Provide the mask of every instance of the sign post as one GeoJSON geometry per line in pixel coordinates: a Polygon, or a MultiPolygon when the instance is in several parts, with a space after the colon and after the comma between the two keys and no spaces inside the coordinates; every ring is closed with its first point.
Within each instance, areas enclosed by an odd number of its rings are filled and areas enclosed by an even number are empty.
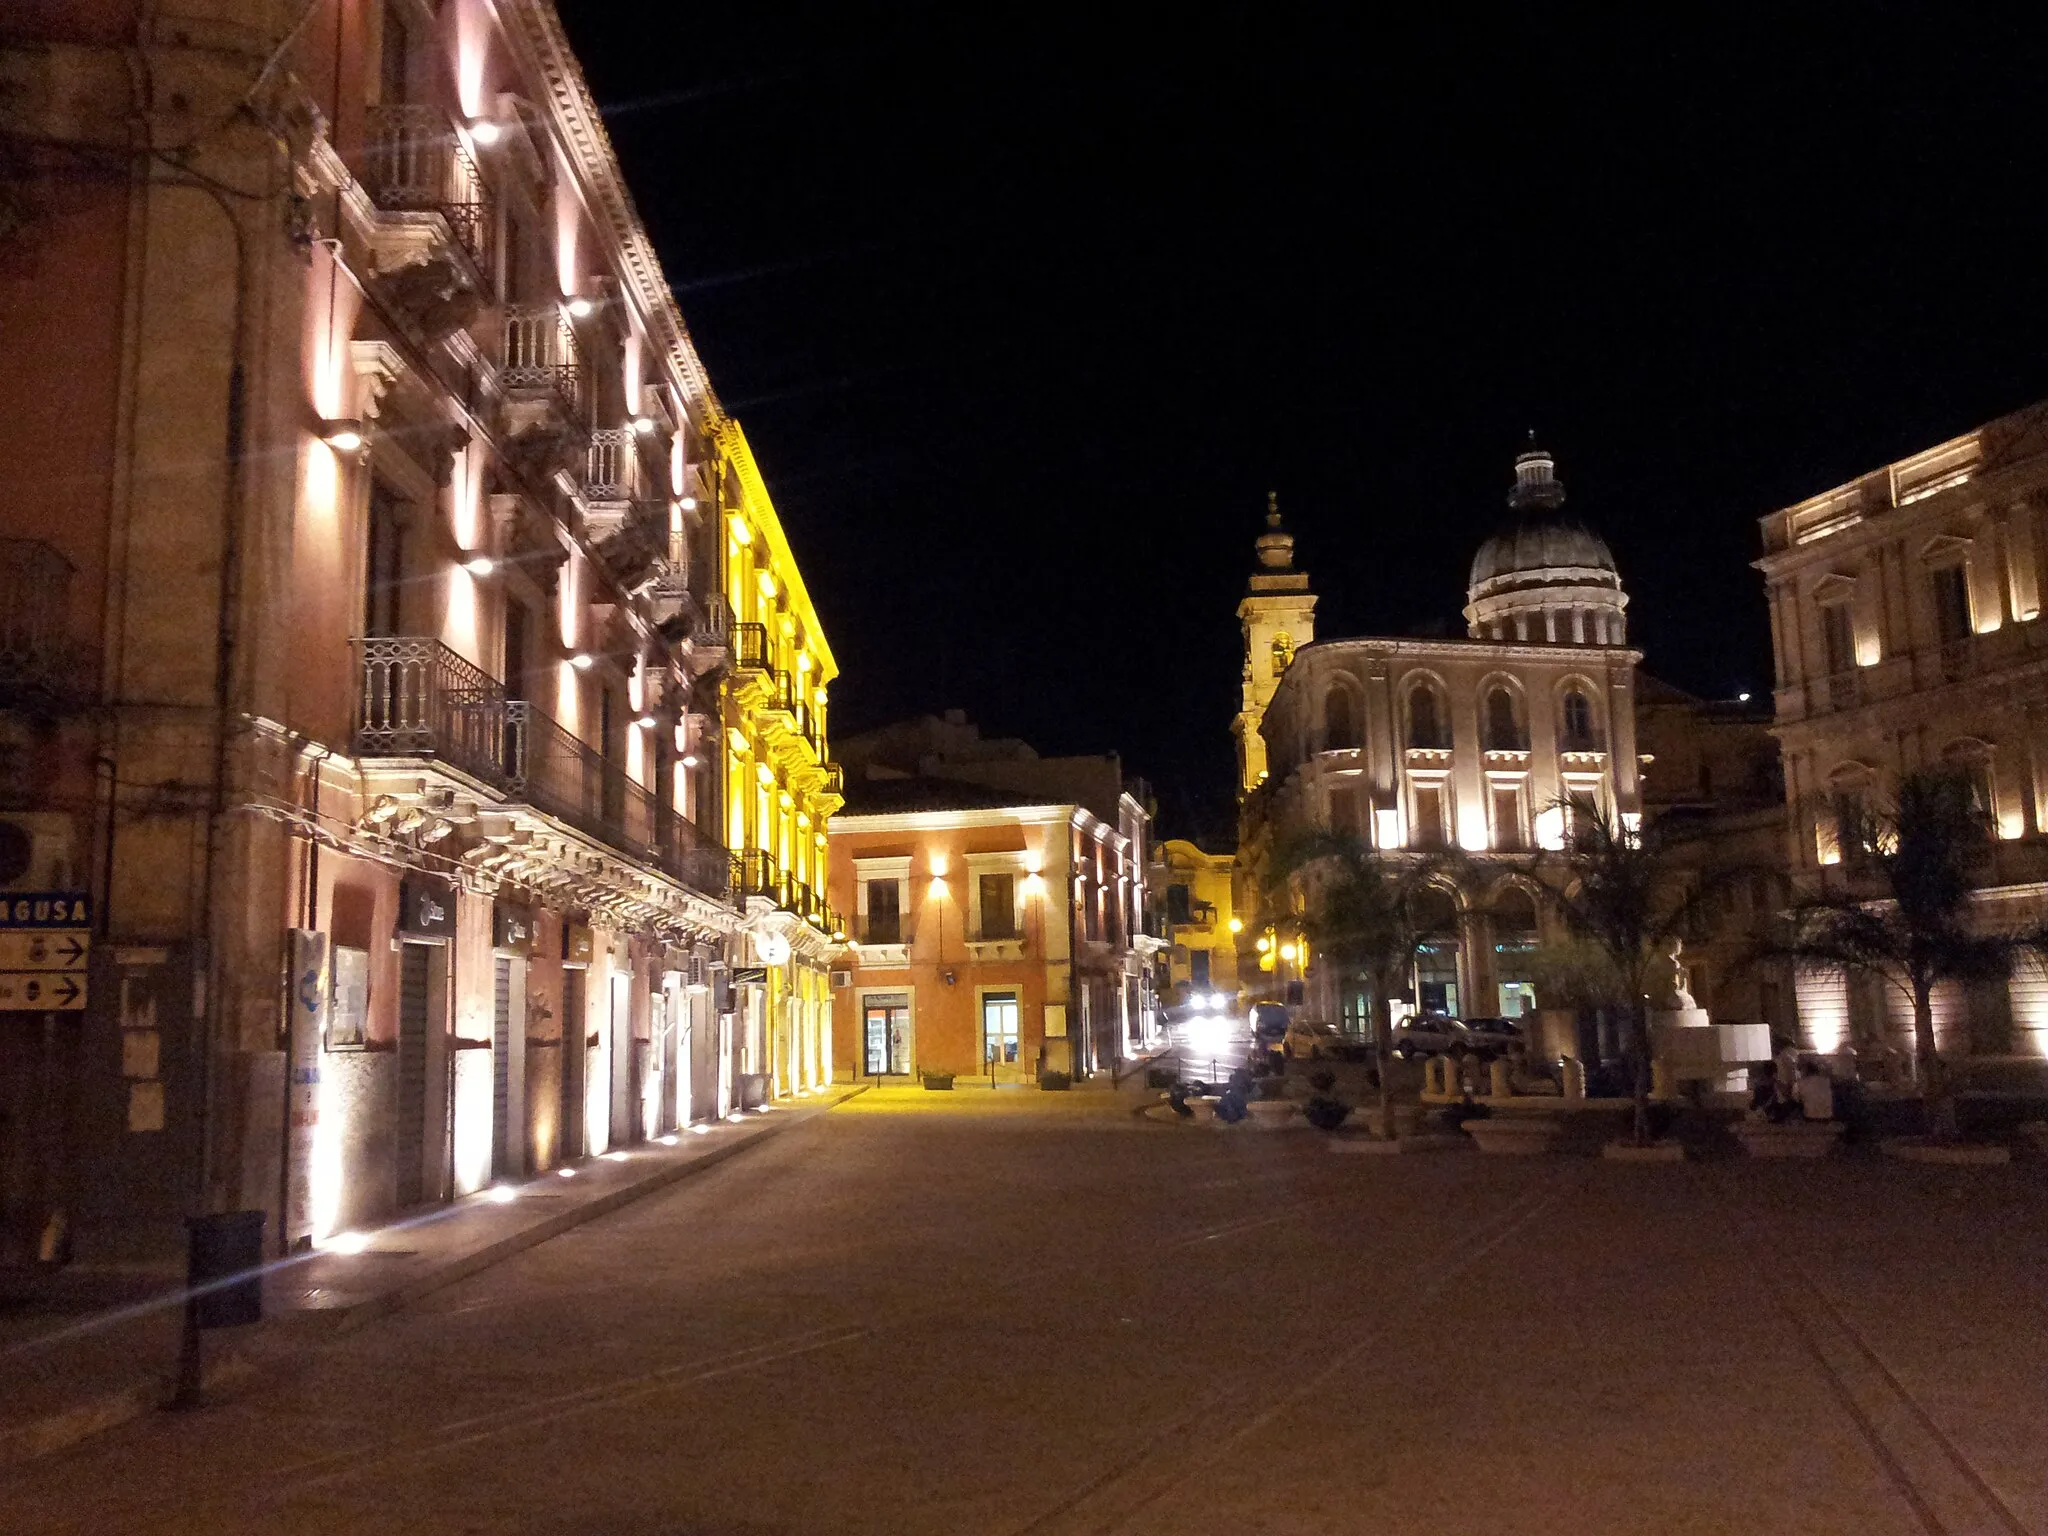
{"type": "Polygon", "coordinates": [[[83,1012],[87,1002],[87,968],[91,943],[91,916],[89,895],[80,892],[0,893],[0,1011],[83,1012]]]}

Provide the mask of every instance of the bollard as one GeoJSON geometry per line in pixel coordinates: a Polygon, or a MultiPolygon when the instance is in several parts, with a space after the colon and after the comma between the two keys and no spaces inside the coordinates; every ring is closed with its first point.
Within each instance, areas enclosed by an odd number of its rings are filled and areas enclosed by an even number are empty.
{"type": "Polygon", "coordinates": [[[1562,1073],[1563,1097],[1567,1103],[1583,1103],[1586,1097],[1586,1074],[1584,1064],[1574,1057],[1561,1057],[1560,1065],[1562,1073]]]}
{"type": "Polygon", "coordinates": [[[1653,1057],[1651,1095],[1653,1099],[1666,1100],[1676,1096],[1676,1077],[1671,1064],[1666,1060],[1653,1057]]]}
{"type": "Polygon", "coordinates": [[[1424,1092],[1434,1095],[1444,1093],[1443,1060],[1437,1057],[1430,1057],[1425,1061],[1424,1092]]]}
{"type": "Polygon", "coordinates": [[[1503,1058],[1497,1058],[1489,1063],[1489,1094],[1496,1098],[1506,1098],[1512,1096],[1512,1089],[1509,1063],[1503,1058]]]}

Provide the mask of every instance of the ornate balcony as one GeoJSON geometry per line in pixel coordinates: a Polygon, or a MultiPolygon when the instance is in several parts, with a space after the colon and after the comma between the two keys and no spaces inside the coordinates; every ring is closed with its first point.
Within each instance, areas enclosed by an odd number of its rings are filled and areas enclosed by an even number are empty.
{"type": "Polygon", "coordinates": [[[372,201],[383,212],[438,215],[445,223],[450,241],[465,255],[479,286],[490,286],[494,201],[451,118],[435,106],[385,103],[367,108],[363,184],[372,201]]]}
{"type": "Polygon", "coordinates": [[[573,329],[559,305],[508,307],[504,313],[504,347],[498,382],[509,399],[540,400],[559,410],[566,423],[580,430],[587,426],[587,376],[573,329]]]}
{"type": "Polygon", "coordinates": [[[732,625],[733,664],[741,673],[752,673],[773,683],[778,675],[772,659],[772,652],[766,625],[754,622],[743,622],[732,625]]]}
{"type": "Polygon", "coordinates": [[[435,761],[502,798],[505,807],[525,805],[699,891],[722,898],[728,891],[726,851],[609,759],[522,700],[509,698],[496,680],[431,637],[361,639],[363,686],[354,749],[360,757],[435,761]]]}

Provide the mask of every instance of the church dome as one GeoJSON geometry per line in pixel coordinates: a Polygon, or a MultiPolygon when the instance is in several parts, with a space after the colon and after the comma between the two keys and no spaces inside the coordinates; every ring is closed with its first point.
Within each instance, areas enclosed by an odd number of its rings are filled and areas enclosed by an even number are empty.
{"type": "Polygon", "coordinates": [[[1624,644],[1626,599],[1612,553],[1602,539],[1581,524],[1560,515],[1566,496],[1550,454],[1533,444],[1515,460],[1516,482],[1506,498],[1516,519],[1482,543],[1471,565],[1465,613],[1472,638],[1552,643],[1624,644]]]}

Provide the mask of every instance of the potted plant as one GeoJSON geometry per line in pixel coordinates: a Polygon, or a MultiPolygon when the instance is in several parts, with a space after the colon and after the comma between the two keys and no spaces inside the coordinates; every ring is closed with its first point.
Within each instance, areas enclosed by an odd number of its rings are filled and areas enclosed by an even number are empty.
{"type": "Polygon", "coordinates": [[[927,1091],[951,1091],[954,1087],[955,1074],[949,1071],[923,1070],[920,1074],[922,1085],[927,1091]]]}
{"type": "Polygon", "coordinates": [[[1039,1085],[1044,1091],[1068,1091],[1071,1087],[1071,1075],[1065,1071],[1048,1070],[1040,1074],[1039,1085]]]}

